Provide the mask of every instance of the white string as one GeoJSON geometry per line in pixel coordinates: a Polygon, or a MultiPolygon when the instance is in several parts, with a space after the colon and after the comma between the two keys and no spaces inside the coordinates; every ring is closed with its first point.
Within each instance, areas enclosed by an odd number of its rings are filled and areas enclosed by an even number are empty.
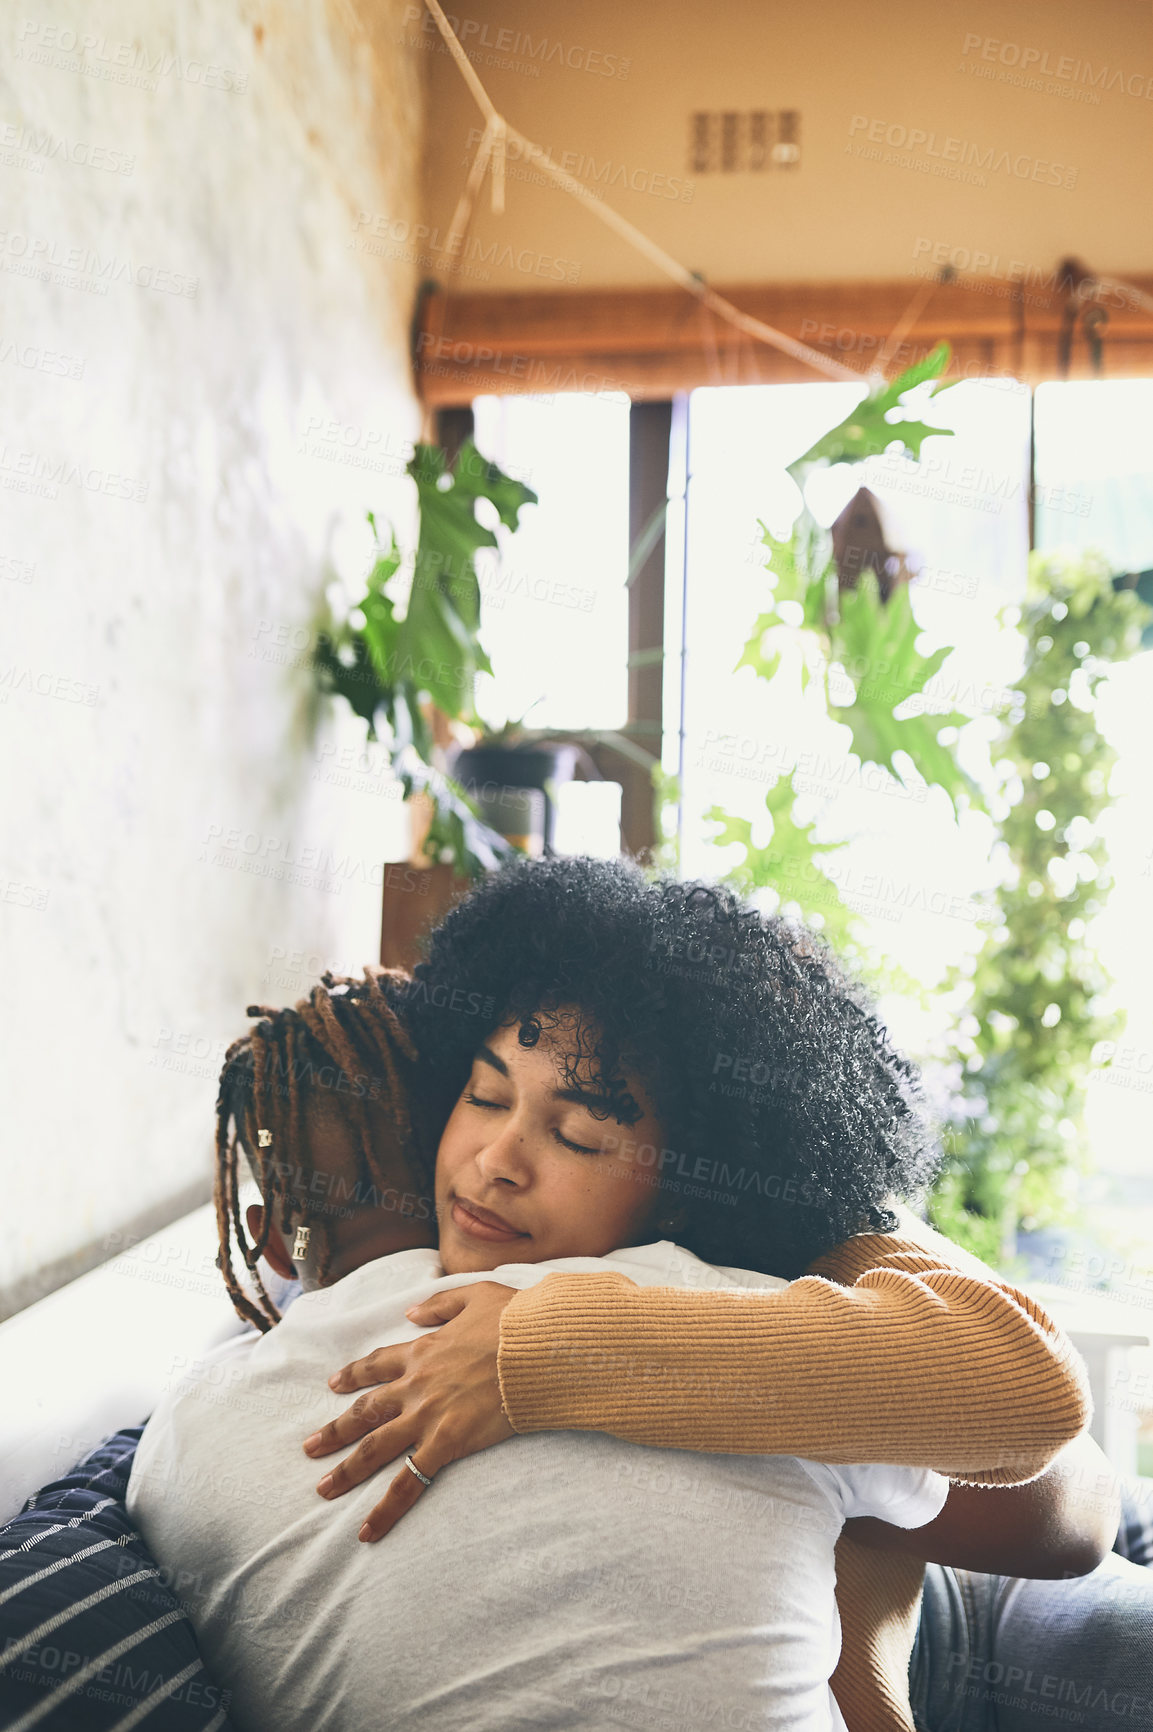
{"type": "Polygon", "coordinates": [[[513,141],[536,166],[707,308],[738,330],[781,351],[830,378],[862,382],[862,374],[743,311],[706,284],[573,176],[553,163],[546,152],[512,127],[498,112],[444,14],[438,0],[424,0],[487,122],[450,232],[449,243],[465,223],[490,158],[494,169],[493,210],[499,214],[504,209],[504,160],[507,141],[513,141]]]}
{"type": "Polygon", "coordinates": [[[883,378],[889,361],[907,334],[917,322],[938,287],[939,279],[933,276],[922,284],[914,294],[908,306],[893,328],[880,351],[876,364],[877,373],[883,378]]]}
{"type": "Polygon", "coordinates": [[[446,241],[446,252],[448,257],[450,274],[455,268],[470,226],[475,199],[493,150],[497,118],[495,114],[487,123],[478,144],[455,211],[446,241]]]}

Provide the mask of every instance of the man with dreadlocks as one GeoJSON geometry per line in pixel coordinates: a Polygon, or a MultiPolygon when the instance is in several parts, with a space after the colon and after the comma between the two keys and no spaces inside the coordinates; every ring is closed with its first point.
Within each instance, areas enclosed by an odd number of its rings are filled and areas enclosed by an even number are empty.
{"type": "Polygon", "coordinates": [[[288,1281],[298,1276],[306,1289],[325,1284],[370,1258],[437,1242],[431,1195],[434,1137],[412,1085],[417,1054],[394,1005],[405,979],[399,972],[365,968],[363,981],[324,974],[322,982],[292,1008],[249,1007],[248,1016],[262,1019],[227,1051],[217,1104],[217,1177],[215,1189],[219,1242],[218,1264],[237,1312],[265,1332],[280,1317],[259,1270],[260,1257],[288,1281]],[[239,1202],[242,1151],[262,1193],[263,1205],[249,1205],[246,1220],[254,1242],[246,1240],[239,1202]],[[243,1288],[233,1266],[233,1235],[256,1292],[257,1304],[243,1288]]]}
{"type": "MultiPolygon", "coordinates": [[[[180,1570],[192,1625],[241,1731],[393,1728],[503,1732],[510,1726],[596,1726],[613,1719],[616,1693],[631,1703],[642,1685],[640,1654],[665,1652],[670,1730],[690,1732],[720,1699],[740,1705],[729,1726],[844,1728],[827,1684],[835,1659],[833,1545],[843,1517],[873,1515],[911,1528],[938,1514],[946,1483],[928,1469],[876,1466],[829,1467],[782,1458],[684,1457],[673,1498],[662,1487],[667,1458],[609,1437],[576,1433],[521,1439],[470,1458],[412,1515],[386,1555],[355,1541],[342,1502],[321,1501],[303,1438],[334,1419],[333,1365],[384,1340],[411,1341],[421,1333],[408,1312],[432,1294],[484,1279],[490,1268],[512,1288],[532,1286],[551,1270],[620,1270],[639,1283],[779,1289],[788,1283],[756,1272],[712,1269],[665,1237],[661,1193],[598,1155],[605,1113],[586,1088],[557,1086],[573,1019],[562,1009],[487,1031],[473,1083],[438,1138],[436,1184],[451,1173],[476,1206],[448,1205],[427,1209],[430,1169],[415,1051],[396,1010],[411,1010],[402,978],[368,970],[362,983],[329,977],[290,1012],[252,1007],[257,1026],[227,1054],[217,1111],[219,1263],[237,1309],[256,1326],[194,1366],[145,1427],[130,1481],[128,1511],[161,1566],[180,1570]],[[514,1231],[475,1199],[506,1158],[532,1179],[531,1231],[514,1231]],[[282,1316],[257,1265],[261,1255],[283,1277],[299,1271],[304,1289],[282,1316]],[[516,1130],[492,1139],[493,1083],[503,1079],[520,1103],[516,1130]],[[249,1159],[263,1196],[241,1223],[240,1156],[249,1159]],[[234,1240],[258,1297],[252,1299],[232,1266],[234,1240]],[[445,1599],[445,1563],[459,1578],[463,1599],[445,1599]],[[686,1547],[698,1551],[681,1592],[686,1547]],[[568,1581],[574,1570],[585,1585],[575,1600],[568,1581]]],[[[608,1116],[640,1139],[665,1138],[640,1078],[624,1068],[608,1116]]],[[[365,1517],[377,1496],[368,1484],[357,1494],[365,1517]]]]}

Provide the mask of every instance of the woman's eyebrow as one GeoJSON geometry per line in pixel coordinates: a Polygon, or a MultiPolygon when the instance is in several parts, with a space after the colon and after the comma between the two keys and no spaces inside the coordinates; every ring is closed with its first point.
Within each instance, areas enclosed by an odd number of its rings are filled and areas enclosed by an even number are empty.
{"type": "MultiPolygon", "coordinates": [[[[552,1093],[553,1099],[569,1102],[579,1105],[599,1107],[606,1104],[604,1098],[592,1092],[574,1088],[557,1088],[552,1093]]],[[[475,1056],[477,1060],[484,1063],[506,1078],[510,1075],[507,1065],[492,1049],[482,1043],[478,1048],[475,1056]]]]}
{"type": "Polygon", "coordinates": [[[608,1105],[608,1100],[604,1096],[577,1088],[557,1088],[552,1093],[553,1099],[590,1108],[602,1108],[608,1105]]]}
{"type": "Polygon", "coordinates": [[[613,1097],[604,1094],[573,1088],[554,1089],[552,1099],[575,1104],[588,1110],[595,1119],[603,1120],[606,1116],[626,1128],[634,1123],[642,1115],[632,1098],[626,1095],[614,1111],[613,1097]]]}
{"type": "MultiPolygon", "coordinates": [[[[598,1115],[610,1104],[608,1097],[595,1092],[572,1087],[555,1089],[552,1093],[552,1099],[585,1107],[598,1115]]],[[[476,1050],[475,1059],[486,1064],[504,1077],[509,1077],[508,1065],[490,1048],[482,1043],[476,1050]]],[[[618,1122],[623,1124],[631,1121],[621,1117],[618,1122]]]]}

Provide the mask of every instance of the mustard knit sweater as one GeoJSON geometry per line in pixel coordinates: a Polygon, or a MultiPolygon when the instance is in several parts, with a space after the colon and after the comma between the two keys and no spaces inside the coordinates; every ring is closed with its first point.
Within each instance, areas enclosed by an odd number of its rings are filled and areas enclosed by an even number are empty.
{"type": "MultiPolygon", "coordinates": [[[[736,1454],[789,1454],[832,1463],[882,1462],[932,1468],[960,1482],[1008,1486],[1035,1478],[1088,1423],[1089,1403],[1083,1368],[1067,1340],[1035,1302],[903,1210],[899,1235],[863,1235],[843,1243],[787,1288],[772,1291],[639,1288],[623,1274],[555,1274],[516,1295],[503,1311],[498,1366],[504,1406],[515,1432],[588,1428],[650,1446],[736,1454]]],[[[837,1595],[843,1630],[842,1656],[832,1684],[850,1732],[911,1732],[908,1671],[924,1566],[908,1556],[865,1550],[843,1535],[837,1549],[837,1595]]]]}

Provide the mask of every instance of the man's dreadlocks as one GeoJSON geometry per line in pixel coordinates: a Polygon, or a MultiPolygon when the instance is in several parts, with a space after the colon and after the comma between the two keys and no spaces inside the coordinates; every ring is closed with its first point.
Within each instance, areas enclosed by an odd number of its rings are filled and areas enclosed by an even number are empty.
{"type": "Polygon", "coordinates": [[[326,972],[307,997],[284,1009],[250,1004],[245,1014],[260,1021],[229,1047],[221,1074],[217,1104],[215,1197],[219,1242],[218,1264],[236,1311],[265,1333],[281,1316],[262,1283],[257,1264],[275,1224],[288,1233],[294,1211],[319,1239],[318,1278],[323,1282],[331,1260],[331,1238],[323,1217],[332,1207],[311,1197],[308,1179],[313,1170],[305,1124],[305,1103],[329,1097],[339,1104],[358,1134],[356,1188],[371,1192],[379,1179],[391,1179],[399,1160],[430,1182],[434,1144],[417,1105],[414,1081],[418,1053],[395,1008],[406,978],[401,972],[365,967],[363,981],[326,972]],[[247,1242],[239,1205],[241,1148],[257,1178],[264,1202],[262,1234],[254,1245],[247,1242]],[[388,1113],[396,1134],[391,1148],[374,1147],[368,1103],[379,1103],[388,1113]],[[240,1285],[232,1260],[232,1234],[259,1296],[259,1308],[240,1285]]]}

